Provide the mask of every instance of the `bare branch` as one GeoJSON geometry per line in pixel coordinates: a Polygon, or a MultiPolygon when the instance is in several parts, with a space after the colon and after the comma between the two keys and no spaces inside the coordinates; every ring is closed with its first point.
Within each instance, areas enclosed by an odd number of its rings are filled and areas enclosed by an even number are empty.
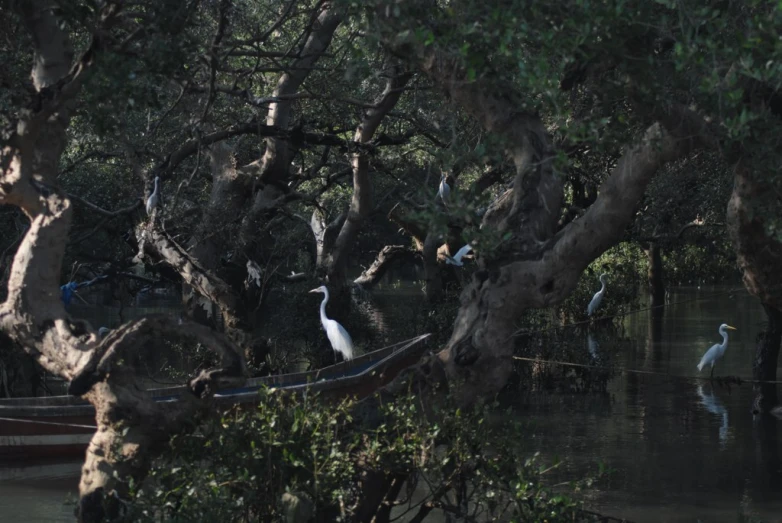
{"type": "Polygon", "coordinates": [[[219,47],[229,22],[229,13],[231,5],[231,0],[220,0],[219,9],[217,30],[211,44],[209,59],[210,70],[209,85],[207,100],[201,116],[201,121],[204,121],[215,98],[215,84],[218,66],[218,57],[219,47]]]}
{"type": "MultiPolygon", "coordinates": [[[[347,217],[334,244],[334,248],[329,257],[327,272],[330,281],[339,286],[346,284],[346,260],[363,221],[371,211],[372,204],[371,197],[371,187],[369,175],[369,156],[364,152],[357,152],[353,157],[353,194],[347,217]]],[[[390,75],[384,90],[373,107],[365,111],[363,119],[356,130],[354,141],[360,143],[370,142],[384,117],[391,111],[398,101],[406,84],[412,76],[396,67],[390,67],[390,75]]]]}
{"type": "Polygon", "coordinates": [[[104,216],[111,217],[119,216],[121,215],[130,213],[142,207],[143,202],[139,200],[135,203],[123,208],[113,211],[106,210],[72,193],[66,193],[69,198],[104,216]]]}
{"type": "Polygon", "coordinates": [[[416,256],[421,256],[414,249],[400,245],[387,245],[377,254],[376,258],[370,267],[364,271],[359,277],[354,280],[354,283],[360,285],[366,289],[370,288],[378,283],[393,264],[405,260],[415,259],[416,256]]]}
{"type": "Polygon", "coordinates": [[[218,305],[225,318],[226,326],[232,331],[238,328],[243,322],[243,316],[238,308],[239,301],[229,285],[213,274],[202,267],[185,249],[180,246],[162,230],[156,225],[152,225],[147,232],[149,237],[144,244],[145,253],[161,258],[180,274],[184,282],[198,290],[198,292],[218,305]]]}

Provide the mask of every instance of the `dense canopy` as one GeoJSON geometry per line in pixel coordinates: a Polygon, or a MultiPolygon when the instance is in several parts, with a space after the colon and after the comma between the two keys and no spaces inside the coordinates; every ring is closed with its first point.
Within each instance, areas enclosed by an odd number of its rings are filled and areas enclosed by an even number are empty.
{"type": "MultiPolygon", "coordinates": [[[[672,282],[693,278],[695,263],[715,279],[732,275],[736,259],[747,289],[761,301],[770,319],[756,357],[756,378],[774,381],[782,327],[782,178],[779,174],[782,128],[782,5],[772,1],[628,0],[567,1],[293,0],[81,1],[1,1],[0,127],[2,131],[0,186],[0,322],[2,359],[31,355],[44,370],[68,381],[70,394],[86,397],[96,407],[98,427],[82,473],[81,519],[95,522],[104,493],[118,487],[115,474],[142,476],[164,442],[192,416],[209,410],[209,398],[218,387],[242,382],[248,375],[285,370],[286,348],[301,338],[311,342],[313,365],[331,362],[306,291],[325,282],[332,292],[333,315],[355,335],[363,321],[350,290],[370,291],[390,268],[417,270],[432,311],[459,311],[439,324],[438,349],[400,379],[433,394],[445,382],[462,404],[500,391],[509,378],[516,334],[530,310],[558,307],[583,320],[586,306],[570,307],[568,298],[590,292],[579,282],[592,263],[612,251],[618,276],[638,279],[638,261],[649,264],[651,292],[662,292],[662,259],[672,282]],[[97,279],[111,287],[111,300],[125,305],[150,286],[182,288],[186,319],[157,316],[126,321],[101,339],[96,326],[70,317],[60,296],[60,286],[97,279]],[[208,364],[189,377],[194,400],[175,409],[157,405],[136,386],[139,371],[127,356],[161,341],[209,348],[208,364]],[[462,269],[446,261],[468,242],[475,251],[462,269]],[[144,206],[159,178],[160,201],[148,216],[144,206]],[[436,197],[442,175],[452,189],[447,199],[436,197]]],[[[776,407],[774,391],[758,390],[757,410],[776,407]]]]}

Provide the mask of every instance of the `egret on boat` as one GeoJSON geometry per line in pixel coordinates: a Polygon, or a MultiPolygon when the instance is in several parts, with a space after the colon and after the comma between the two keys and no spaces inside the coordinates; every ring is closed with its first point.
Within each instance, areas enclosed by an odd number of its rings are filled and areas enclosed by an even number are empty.
{"type": "Polygon", "coordinates": [[[326,316],[326,305],[329,299],[329,294],[328,290],[325,286],[321,286],[308,292],[313,293],[322,293],[325,295],[320,307],[320,316],[321,322],[329,340],[333,350],[340,353],[346,361],[353,359],[353,343],[349,334],[337,321],[330,319],[326,316]]]}
{"type": "Polygon", "coordinates": [[[449,197],[451,189],[446,180],[446,175],[442,173],[441,180],[439,186],[438,194],[444,204],[445,204],[449,197]]]}
{"type": "Polygon", "coordinates": [[[710,377],[713,377],[714,370],[717,360],[723,356],[728,346],[728,335],[727,330],[737,330],[736,328],[727,324],[723,324],[719,326],[719,331],[724,341],[720,344],[715,344],[705,353],[697,366],[699,373],[707,365],[711,365],[711,372],[710,377]]]}
{"type": "Polygon", "coordinates": [[[447,264],[450,264],[459,267],[463,266],[462,258],[472,250],[471,244],[467,244],[458,250],[456,254],[452,257],[448,255],[445,256],[447,264]]]}
{"type": "Polygon", "coordinates": [[[606,283],[605,278],[608,276],[605,273],[600,275],[599,280],[602,283],[601,288],[593,297],[588,306],[587,311],[588,316],[592,316],[592,315],[596,310],[599,306],[602,300],[605,293],[606,287],[606,283]]]}
{"type": "Polygon", "coordinates": [[[146,211],[149,216],[157,205],[158,205],[160,196],[159,193],[159,177],[156,176],[154,180],[154,189],[152,193],[149,197],[146,202],[146,211]]]}

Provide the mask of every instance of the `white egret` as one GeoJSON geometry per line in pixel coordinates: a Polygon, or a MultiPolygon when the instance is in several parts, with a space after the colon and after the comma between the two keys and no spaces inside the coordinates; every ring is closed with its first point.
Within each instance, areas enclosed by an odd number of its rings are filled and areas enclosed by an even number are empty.
{"type": "Polygon", "coordinates": [[[441,180],[439,186],[438,194],[444,204],[445,204],[449,197],[451,189],[446,180],[446,175],[442,173],[441,180]]]}
{"type": "Polygon", "coordinates": [[[308,292],[313,293],[322,293],[325,295],[320,307],[320,316],[322,325],[334,351],[341,353],[346,361],[353,359],[353,343],[349,334],[337,321],[330,319],[326,316],[326,305],[329,299],[329,294],[328,290],[325,286],[321,286],[308,292]]]}
{"type": "Polygon", "coordinates": [[[472,250],[471,244],[467,244],[457,251],[457,253],[452,257],[445,254],[446,263],[459,267],[463,266],[462,258],[472,250]]]}
{"type": "Polygon", "coordinates": [[[148,215],[152,213],[153,209],[158,205],[159,201],[159,177],[156,176],[154,180],[154,189],[152,193],[149,197],[146,202],[146,211],[148,215]]]}
{"type": "Polygon", "coordinates": [[[601,288],[593,297],[588,306],[587,311],[588,316],[591,316],[596,310],[599,306],[603,298],[606,288],[606,283],[605,278],[608,276],[605,273],[600,275],[599,280],[601,283],[601,288]]]}
{"type": "Polygon", "coordinates": [[[252,260],[248,260],[246,266],[248,277],[247,281],[250,283],[254,281],[257,287],[261,288],[261,281],[262,269],[257,263],[252,260]]]}
{"type": "Polygon", "coordinates": [[[697,366],[699,373],[707,365],[711,365],[711,372],[710,376],[713,377],[714,370],[717,360],[723,356],[728,346],[728,335],[727,330],[737,330],[736,328],[727,324],[723,324],[719,326],[719,331],[724,341],[720,344],[715,344],[705,353],[697,366]]]}

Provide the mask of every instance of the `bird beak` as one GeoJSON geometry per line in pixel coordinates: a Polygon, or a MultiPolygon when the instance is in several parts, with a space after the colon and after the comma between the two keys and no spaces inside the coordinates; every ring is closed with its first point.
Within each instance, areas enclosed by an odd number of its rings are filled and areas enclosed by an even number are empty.
{"type": "Polygon", "coordinates": [[[317,289],[313,289],[309,291],[307,292],[309,293],[315,293],[320,292],[319,289],[315,288],[317,289]]]}
{"type": "Polygon", "coordinates": [[[728,329],[731,330],[738,330],[734,327],[729,325],[725,327],[728,329]]]}

